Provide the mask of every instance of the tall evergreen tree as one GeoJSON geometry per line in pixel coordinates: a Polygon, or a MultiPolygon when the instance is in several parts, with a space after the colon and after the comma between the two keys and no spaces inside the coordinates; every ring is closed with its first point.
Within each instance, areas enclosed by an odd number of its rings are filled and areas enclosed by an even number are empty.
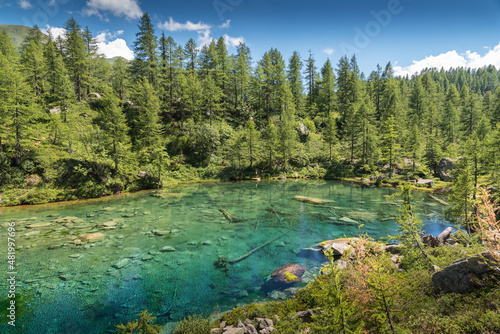
{"type": "Polygon", "coordinates": [[[157,55],[158,41],[155,34],[155,30],[148,13],[144,13],[141,17],[140,21],[138,25],[139,31],[136,35],[136,39],[133,44],[135,54],[135,58],[132,63],[131,69],[132,73],[137,80],[140,80],[140,77],[145,77],[154,88],[158,84],[157,80],[158,72],[158,53],[157,55]]]}
{"type": "Polygon", "coordinates": [[[71,18],[66,21],[64,25],[65,30],[64,51],[66,56],[67,64],[71,78],[74,84],[76,96],[80,102],[85,94],[84,88],[85,82],[85,76],[87,63],[86,58],[86,48],[84,39],[82,35],[81,27],[72,16],[71,18]]]}
{"type": "Polygon", "coordinates": [[[288,82],[290,86],[292,93],[294,97],[296,110],[300,110],[302,103],[303,85],[301,72],[302,70],[303,64],[299,54],[297,51],[294,51],[289,61],[287,76],[288,82]]]}
{"type": "Polygon", "coordinates": [[[335,90],[336,86],[336,81],[331,63],[328,58],[321,70],[321,82],[319,86],[319,103],[320,111],[324,113],[327,117],[331,117],[328,115],[333,112],[337,113],[336,104],[336,94],[335,90]]]}

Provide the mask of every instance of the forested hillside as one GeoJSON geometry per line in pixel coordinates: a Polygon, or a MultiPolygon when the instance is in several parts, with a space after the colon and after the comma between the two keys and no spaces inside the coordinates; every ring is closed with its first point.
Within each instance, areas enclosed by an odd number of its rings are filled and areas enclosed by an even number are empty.
{"type": "Polygon", "coordinates": [[[283,55],[273,47],[259,59],[253,59],[248,45],[240,44],[234,55],[229,53],[223,37],[200,48],[192,38],[184,45],[177,44],[172,37],[157,34],[147,13],[141,18],[133,47],[137,58],[130,62],[118,57],[112,64],[97,53],[96,41],[89,27],[82,28],[72,17],[65,22],[65,37],[47,37],[35,26],[18,49],[4,31],[0,35],[0,181],[4,204],[27,204],[58,200],[101,196],[121,191],[159,187],[172,181],[251,178],[258,170],[259,176],[276,176],[293,173],[304,176],[335,178],[387,173],[391,178],[397,166],[407,180],[425,176],[432,177],[439,160],[444,157],[460,158],[462,187],[469,187],[478,178],[496,185],[500,146],[500,71],[491,66],[476,70],[462,68],[446,70],[429,69],[410,77],[395,77],[390,63],[366,75],[360,72],[355,58],[342,57],[337,63],[316,64],[314,55],[283,55]]]}

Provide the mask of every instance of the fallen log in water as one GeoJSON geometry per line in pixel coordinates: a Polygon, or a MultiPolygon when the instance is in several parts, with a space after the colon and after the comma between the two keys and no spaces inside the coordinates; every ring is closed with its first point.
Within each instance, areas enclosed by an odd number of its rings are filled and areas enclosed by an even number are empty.
{"type": "Polygon", "coordinates": [[[334,203],[334,201],[332,200],[323,199],[307,197],[303,196],[296,196],[292,199],[295,200],[302,202],[313,204],[321,204],[334,203]]]}
{"type": "Polygon", "coordinates": [[[230,264],[234,264],[239,262],[245,259],[257,251],[266,246],[277,240],[282,237],[289,233],[289,231],[288,231],[269,241],[265,243],[260,246],[253,249],[249,252],[238,258],[234,260],[229,260],[228,263],[230,264]]]}
{"type": "Polygon", "coordinates": [[[219,211],[223,213],[224,217],[230,222],[232,223],[244,221],[241,219],[239,219],[230,214],[229,212],[222,208],[219,208],[219,211]]]}
{"type": "Polygon", "coordinates": [[[437,197],[430,194],[429,193],[429,197],[438,202],[441,204],[446,205],[444,206],[449,206],[449,203],[437,197]]]}

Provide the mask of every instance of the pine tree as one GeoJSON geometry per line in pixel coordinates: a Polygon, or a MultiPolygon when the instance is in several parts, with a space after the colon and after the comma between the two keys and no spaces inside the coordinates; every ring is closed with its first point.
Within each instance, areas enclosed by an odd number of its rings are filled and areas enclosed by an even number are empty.
{"type": "Polygon", "coordinates": [[[331,64],[330,60],[328,58],[321,70],[321,82],[319,86],[319,105],[320,111],[324,113],[328,118],[330,113],[335,112],[336,114],[336,95],[335,91],[336,85],[335,78],[331,64]]]}
{"type": "Polygon", "coordinates": [[[394,162],[396,159],[399,147],[397,140],[398,138],[397,134],[395,121],[395,117],[391,115],[387,119],[384,124],[382,131],[382,135],[381,142],[383,152],[386,156],[389,163],[389,178],[392,177],[394,162]]]}
{"type": "Polygon", "coordinates": [[[82,36],[81,27],[72,16],[71,18],[66,21],[64,25],[65,30],[64,51],[66,56],[65,58],[70,75],[75,87],[75,94],[80,102],[84,96],[85,75],[87,63],[86,62],[86,55],[85,42],[82,36]]]}
{"type": "Polygon", "coordinates": [[[415,80],[414,84],[409,97],[409,106],[410,108],[409,115],[416,118],[418,123],[421,124],[423,120],[425,111],[425,103],[426,105],[425,96],[425,91],[422,86],[421,79],[419,76],[415,80]]]}
{"type": "Polygon", "coordinates": [[[89,95],[92,91],[96,89],[98,84],[98,77],[97,72],[99,64],[99,57],[97,53],[98,48],[97,46],[97,42],[87,25],[82,32],[82,37],[84,41],[85,45],[85,62],[86,64],[83,79],[83,86],[86,91],[86,94],[89,95]]]}
{"type": "Polygon", "coordinates": [[[10,62],[15,63],[18,61],[19,54],[18,53],[16,46],[15,46],[5,30],[4,30],[0,32],[0,51],[10,62]]]}
{"type": "MultiPolygon", "coordinates": [[[[472,198],[474,190],[474,179],[472,163],[471,159],[466,154],[460,160],[456,169],[455,169],[452,187],[452,191],[449,197],[450,206],[444,211],[448,219],[464,226],[470,235],[471,230],[470,223],[473,203],[472,198]]],[[[469,138],[466,143],[466,147],[469,147],[473,146],[473,141],[469,138]]]]}
{"type": "Polygon", "coordinates": [[[263,133],[263,139],[265,144],[265,148],[266,150],[269,154],[269,167],[272,168],[273,166],[273,158],[278,149],[278,133],[277,129],[272,120],[268,120],[268,124],[263,133]]]}
{"type": "Polygon", "coordinates": [[[258,148],[258,144],[260,139],[260,133],[257,129],[252,117],[246,122],[245,127],[245,133],[246,141],[248,146],[249,152],[250,167],[254,166],[253,165],[253,161],[255,160],[255,156],[258,148]]]}
{"type": "Polygon", "coordinates": [[[112,86],[114,90],[120,99],[124,100],[127,95],[128,87],[129,86],[128,65],[127,61],[123,57],[118,57],[113,64],[112,86]]]}
{"type": "Polygon", "coordinates": [[[479,122],[480,116],[479,109],[477,103],[478,98],[476,94],[472,92],[470,93],[464,87],[464,96],[462,100],[462,108],[460,117],[461,129],[465,137],[469,138],[473,135],[477,128],[478,120],[479,122]]]}
{"type": "Polygon", "coordinates": [[[43,54],[43,50],[40,41],[36,39],[32,39],[26,46],[21,56],[21,63],[27,80],[36,96],[40,96],[45,92],[44,84],[44,80],[46,73],[46,69],[43,54]]]}
{"type": "Polygon", "coordinates": [[[235,96],[235,109],[237,110],[239,107],[239,101],[246,102],[248,98],[250,86],[250,74],[252,70],[251,65],[251,58],[250,49],[245,44],[241,44],[237,47],[237,51],[234,68],[235,86],[236,91],[235,96]]]}
{"type": "Polygon", "coordinates": [[[163,32],[160,41],[160,54],[161,82],[162,90],[163,100],[171,111],[174,101],[174,91],[176,84],[178,74],[175,62],[177,45],[172,37],[165,38],[165,34],[163,32]]]}
{"type": "Polygon", "coordinates": [[[229,94],[229,74],[231,71],[231,63],[230,59],[225,42],[224,38],[220,37],[217,42],[215,47],[216,49],[216,68],[215,77],[216,83],[220,89],[221,94],[220,98],[222,103],[221,107],[224,113],[223,117],[225,118],[226,113],[229,109],[229,105],[227,102],[227,98],[229,94]]]}
{"type": "Polygon", "coordinates": [[[417,159],[421,159],[422,149],[422,138],[419,127],[415,121],[412,127],[406,142],[407,150],[411,155],[412,159],[412,173],[415,173],[415,167],[417,159]]]}
{"type": "Polygon", "coordinates": [[[207,76],[203,82],[204,106],[204,108],[209,119],[210,126],[212,126],[212,122],[213,118],[217,117],[218,112],[222,110],[221,100],[223,95],[223,91],[217,84],[215,79],[211,76],[207,76]]]}
{"type": "Polygon", "coordinates": [[[160,138],[160,130],[159,116],[160,104],[157,92],[154,89],[146,77],[144,77],[136,83],[131,93],[132,101],[138,106],[129,113],[128,118],[129,126],[131,130],[131,136],[135,149],[138,150],[147,149],[151,147],[155,147],[160,138]]]}
{"type": "Polygon", "coordinates": [[[359,129],[361,140],[361,147],[362,151],[361,156],[361,160],[362,164],[370,164],[374,162],[374,155],[377,148],[377,140],[375,125],[375,109],[369,97],[370,96],[366,96],[358,109],[357,113],[359,121],[359,129]]]}
{"type": "Polygon", "coordinates": [[[290,88],[287,84],[283,84],[281,92],[281,106],[282,110],[281,115],[281,121],[279,129],[279,136],[280,142],[279,144],[281,149],[283,160],[283,166],[286,168],[288,165],[290,159],[291,159],[293,150],[296,144],[296,139],[297,135],[295,129],[295,104],[293,99],[293,95],[290,88]]]}
{"type": "Polygon", "coordinates": [[[310,49],[309,52],[309,56],[306,62],[306,67],[305,74],[307,82],[308,92],[308,106],[311,107],[316,101],[316,89],[317,81],[316,83],[317,73],[317,68],[315,65],[315,60],[313,56],[313,54],[310,49]]]}
{"type": "MultiPolygon", "coordinates": [[[[24,80],[23,76],[14,64],[9,61],[7,57],[0,53],[0,115],[2,115],[2,122],[1,129],[7,130],[7,138],[13,136],[15,151],[14,156],[17,166],[20,166],[24,156],[25,151],[24,147],[24,143],[27,136],[27,127],[30,120],[34,115],[35,110],[32,101],[34,95],[29,86],[24,80]]],[[[0,138],[0,147],[2,147],[2,141],[0,138]]]]}
{"type": "Polygon", "coordinates": [[[189,39],[184,48],[184,51],[187,56],[188,61],[187,66],[187,70],[192,71],[190,72],[195,72],[197,67],[197,55],[198,51],[197,46],[195,41],[191,38],[192,39],[189,39]]]}
{"type": "Polygon", "coordinates": [[[158,66],[158,56],[157,52],[158,42],[153,25],[148,13],[144,13],[141,17],[140,21],[138,25],[139,31],[136,35],[136,39],[133,44],[135,54],[135,58],[132,63],[131,70],[133,75],[136,80],[140,80],[140,77],[145,77],[154,88],[157,84],[158,66]]]}
{"type": "Polygon", "coordinates": [[[294,51],[290,59],[287,73],[287,77],[290,88],[294,97],[296,110],[301,110],[302,102],[303,86],[301,73],[303,65],[299,53],[296,51],[294,51]]]}
{"type": "Polygon", "coordinates": [[[336,120],[334,116],[334,112],[330,111],[327,115],[326,121],[326,125],[323,132],[323,138],[328,145],[329,147],[329,157],[330,163],[332,160],[332,147],[336,144],[338,140],[337,135],[337,127],[336,120]]]}
{"type": "Polygon", "coordinates": [[[102,98],[96,101],[97,107],[99,114],[95,121],[102,130],[108,139],[114,164],[115,173],[119,171],[119,162],[123,160],[125,156],[125,154],[129,140],[127,133],[129,129],[126,123],[125,115],[119,105],[119,99],[115,97],[111,89],[107,89],[102,98]]]}

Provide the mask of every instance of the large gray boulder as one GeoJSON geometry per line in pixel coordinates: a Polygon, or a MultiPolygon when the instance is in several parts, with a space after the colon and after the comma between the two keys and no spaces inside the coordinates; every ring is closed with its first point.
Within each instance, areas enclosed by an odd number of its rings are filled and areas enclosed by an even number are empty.
{"type": "Polygon", "coordinates": [[[444,269],[433,274],[432,279],[433,288],[435,292],[439,292],[448,293],[452,292],[457,293],[466,293],[482,286],[485,278],[496,276],[500,276],[500,252],[491,252],[487,251],[480,254],[470,257],[458,260],[444,269]]]}
{"type": "Polygon", "coordinates": [[[456,168],[456,160],[452,160],[451,158],[442,158],[437,165],[436,170],[437,173],[442,181],[449,182],[453,180],[452,170],[456,168]]]}

